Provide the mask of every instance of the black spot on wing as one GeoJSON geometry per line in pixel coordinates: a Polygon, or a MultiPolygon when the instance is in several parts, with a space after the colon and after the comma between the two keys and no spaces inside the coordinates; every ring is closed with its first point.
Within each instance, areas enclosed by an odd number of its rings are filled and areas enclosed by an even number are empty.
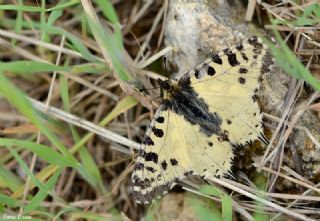
{"type": "Polygon", "coordinates": [[[209,76],[213,76],[216,72],[214,68],[212,66],[208,66],[207,72],[209,76]]]}
{"type": "Polygon", "coordinates": [[[232,122],[229,118],[227,121],[227,125],[228,123],[229,125],[233,123],[232,122]]]}
{"type": "Polygon", "coordinates": [[[258,96],[257,95],[253,95],[252,98],[253,102],[256,102],[258,98],[258,96]]]}
{"type": "Polygon", "coordinates": [[[255,36],[253,36],[248,39],[248,43],[254,46],[255,45],[258,43],[257,37],[255,36]]]}
{"type": "Polygon", "coordinates": [[[249,60],[245,53],[241,52],[241,55],[244,61],[245,60],[247,63],[249,60]]]}
{"type": "Polygon", "coordinates": [[[153,132],[155,136],[160,137],[161,137],[165,134],[164,133],[162,129],[157,129],[159,128],[152,127],[152,132],[153,132]]]}
{"type": "Polygon", "coordinates": [[[156,117],[156,122],[160,123],[164,123],[164,117],[160,116],[157,118],[156,117]]]}
{"type": "Polygon", "coordinates": [[[219,142],[221,142],[230,141],[227,134],[223,133],[217,138],[219,142]]]}
{"type": "Polygon", "coordinates": [[[132,177],[132,182],[134,186],[138,186],[139,188],[143,190],[144,189],[146,188],[145,182],[142,180],[136,175],[132,177]]]}
{"type": "Polygon", "coordinates": [[[145,178],[144,181],[146,187],[151,187],[151,183],[149,179],[147,178],[145,178]]]}
{"type": "Polygon", "coordinates": [[[137,163],[136,164],[134,168],[136,170],[143,170],[144,168],[144,164],[139,162],[137,163]]]}
{"type": "Polygon", "coordinates": [[[153,173],[156,171],[153,167],[146,167],[146,171],[147,170],[153,173]]]}
{"type": "Polygon", "coordinates": [[[246,74],[248,71],[248,69],[246,68],[240,68],[239,71],[240,74],[246,74]]]}
{"type": "Polygon", "coordinates": [[[184,172],[184,176],[188,176],[193,174],[193,171],[186,171],[188,172],[184,172]]]}
{"type": "Polygon", "coordinates": [[[238,77],[240,78],[238,79],[240,84],[245,84],[246,80],[246,79],[242,77],[238,77]]]}
{"type": "Polygon", "coordinates": [[[232,52],[229,48],[228,48],[224,50],[225,55],[227,55],[229,64],[232,66],[236,66],[240,64],[236,57],[236,54],[232,52]]]}
{"type": "Polygon", "coordinates": [[[154,145],[154,143],[152,139],[147,135],[146,135],[143,140],[142,143],[143,144],[150,146],[150,145],[154,145]]]}
{"type": "Polygon", "coordinates": [[[222,60],[218,54],[214,53],[212,56],[212,58],[211,58],[213,62],[221,65],[222,64],[222,60]]]}
{"type": "Polygon", "coordinates": [[[242,43],[240,43],[236,45],[236,49],[239,51],[243,50],[243,46],[242,43]]]}
{"type": "MultiPolygon", "coordinates": [[[[136,190],[132,190],[132,194],[135,200],[140,203],[151,203],[153,199],[154,199],[158,196],[162,195],[168,191],[172,185],[173,183],[171,182],[169,182],[163,185],[160,185],[150,188],[146,194],[144,194],[140,191],[136,190]]],[[[151,184],[150,180],[145,180],[143,181],[142,181],[138,184],[142,184],[144,188],[141,188],[141,185],[138,185],[134,184],[134,186],[137,186],[141,189],[145,189],[147,185],[151,187],[151,184]]],[[[154,180],[152,177],[151,180],[152,178],[154,182],[154,180]]],[[[161,179],[161,176],[160,177],[161,179]]]]}
{"type": "Polygon", "coordinates": [[[272,57],[269,52],[265,54],[262,60],[262,61],[261,74],[264,74],[270,72],[270,68],[272,67],[273,63],[272,57]]]}
{"type": "Polygon", "coordinates": [[[178,165],[178,161],[177,160],[172,158],[171,160],[170,158],[170,162],[172,166],[174,166],[178,165]]]}
{"type": "Polygon", "coordinates": [[[209,147],[210,146],[213,146],[213,143],[212,142],[208,142],[209,147]]]}
{"type": "Polygon", "coordinates": [[[166,170],[168,165],[167,166],[167,162],[165,160],[161,162],[161,166],[163,170],[166,170]]]}
{"type": "Polygon", "coordinates": [[[149,152],[145,154],[145,161],[153,161],[154,163],[158,163],[158,154],[153,152],[149,152]]]}
{"type": "Polygon", "coordinates": [[[200,74],[198,69],[193,70],[196,72],[194,74],[197,80],[198,79],[200,78],[200,74]]]}
{"type": "Polygon", "coordinates": [[[259,39],[255,36],[252,36],[254,37],[250,37],[248,40],[248,43],[252,45],[252,47],[253,45],[255,49],[254,53],[258,53],[261,49],[263,46],[258,40],[259,39]]]}

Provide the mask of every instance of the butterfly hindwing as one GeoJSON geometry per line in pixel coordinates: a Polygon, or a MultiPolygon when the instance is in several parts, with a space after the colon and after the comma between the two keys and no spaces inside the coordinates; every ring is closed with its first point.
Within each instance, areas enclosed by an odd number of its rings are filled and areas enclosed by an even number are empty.
{"type": "Polygon", "coordinates": [[[155,198],[167,192],[174,184],[175,179],[182,178],[178,176],[184,173],[181,168],[182,162],[178,173],[169,160],[178,158],[174,156],[173,151],[179,141],[176,139],[172,139],[172,134],[174,130],[173,126],[174,126],[169,118],[169,111],[165,110],[163,105],[161,105],[155,115],[155,116],[150,125],[143,140],[135,168],[132,175],[133,191],[133,195],[136,201],[140,203],[150,203],[155,198]]]}
{"type": "Polygon", "coordinates": [[[137,202],[142,203],[149,203],[158,196],[161,196],[174,186],[177,181],[189,175],[196,175],[206,179],[214,176],[218,177],[229,174],[233,157],[233,152],[232,145],[228,142],[220,139],[219,136],[213,135],[209,137],[205,134],[199,133],[200,129],[198,125],[193,125],[182,116],[170,110],[165,110],[162,105],[158,111],[148,130],[144,139],[134,172],[132,176],[133,184],[133,195],[137,202]],[[165,132],[161,134],[160,130],[165,132]]]}

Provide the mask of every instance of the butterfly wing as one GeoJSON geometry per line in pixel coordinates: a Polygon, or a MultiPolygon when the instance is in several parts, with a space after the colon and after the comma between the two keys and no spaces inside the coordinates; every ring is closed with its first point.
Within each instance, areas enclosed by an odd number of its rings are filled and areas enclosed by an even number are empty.
{"type": "Polygon", "coordinates": [[[215,54],[209,59],[181,78],[190,78],[191,85],[201,98],[206,102],[209,107],[209,111],[218,113],[222,120],[221,127],[228,137],[231,143],[238,145],[243,145],[259,138],[263,137],[262,116],[257,101],[257,95],[255,95],[259,88],[259,78],[262,73],[269,72],[272,62],[270,55],[267,52],[267,47],[258,37],[252,37],[239,44],[230,48],[226,49],[219,53],[215,54]]]}
{"type": "Polygon", "coordinates": [[[133,188],[132,193],[136,201],[140,203],[149,203],[155,198],[164,194],[175,185],[176,182],[188,175],[197,175],[206,178],[213,176],[219,177],[228,174],[230,170],[233,157],[232,145],[228,141],[219,140],[218,136],[214,135],[209,137],[203,133],[199,133],[200,129],[198,125],[193,125],[184,119],[184,117],[168,109],[161,105],[148,129],[142,145],[132,177],[133,188]]]}

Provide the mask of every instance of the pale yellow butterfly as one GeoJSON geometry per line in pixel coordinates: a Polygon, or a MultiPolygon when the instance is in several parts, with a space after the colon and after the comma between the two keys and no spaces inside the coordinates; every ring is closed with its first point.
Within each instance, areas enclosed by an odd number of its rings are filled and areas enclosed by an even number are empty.
{"type": "Polygon", "coordinates": [[[163,93],[163,99],[147,131],[142,144],[132,177],[132,195],[138,203],[149,203],[157,197],[166,193],[180,180],[190,175],[195,175],[205,179],[212,177],[232,176],[231,169],[235,155],[234,146],[241,146],[258,139],[267,142],[263,135],[262,118],[258,104],[256,92],[259,88],[259,75],[270,71],[272,60],[265,44],[258,37],[251,37],[241,43],[215,54],[176,81],[159,81],[160,87],[163,93]]]}

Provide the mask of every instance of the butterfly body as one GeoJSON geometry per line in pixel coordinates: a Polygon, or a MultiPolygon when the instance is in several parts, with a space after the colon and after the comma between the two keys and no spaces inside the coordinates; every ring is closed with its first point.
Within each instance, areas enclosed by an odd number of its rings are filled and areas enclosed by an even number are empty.
{"type": "Polygon", "coordinates": [[[206,179],[213,177],[230,176],[234,157],[234,146],[240,146],[257,139],[263,135],[261,115],[255,94],[259,87],[259,76],[263,73],[268,72],[271,64],[265,45],[257,37],[252,37],[244,42],[215,54],[176,81],[162,80],[158,81],[163,99],[147,131],[143,141],[132,177],[133,188],[132,193],[136,201],[140,203],[148,203],[165,193],[180,180],[189,175],[194,175],[206,179]]]}
{"type": "Polygon", "coordinates": [[[208,106],[202,98],[197,95],[196,91],[190,86],[191,82],[189,77],[186,74],[184,78],[183,76],[178,82],[162,81],[158,81],[162,90],[164,91],[164,98],[161,104],[164,110],[168,110],[178,115],[180,115],[192,125],[199,125],[201,132],[206,134],[209,136],[212,134],[221,134],[221,127],[220,129],[221,120],[217,114],[210,112],[208,106]]]}

